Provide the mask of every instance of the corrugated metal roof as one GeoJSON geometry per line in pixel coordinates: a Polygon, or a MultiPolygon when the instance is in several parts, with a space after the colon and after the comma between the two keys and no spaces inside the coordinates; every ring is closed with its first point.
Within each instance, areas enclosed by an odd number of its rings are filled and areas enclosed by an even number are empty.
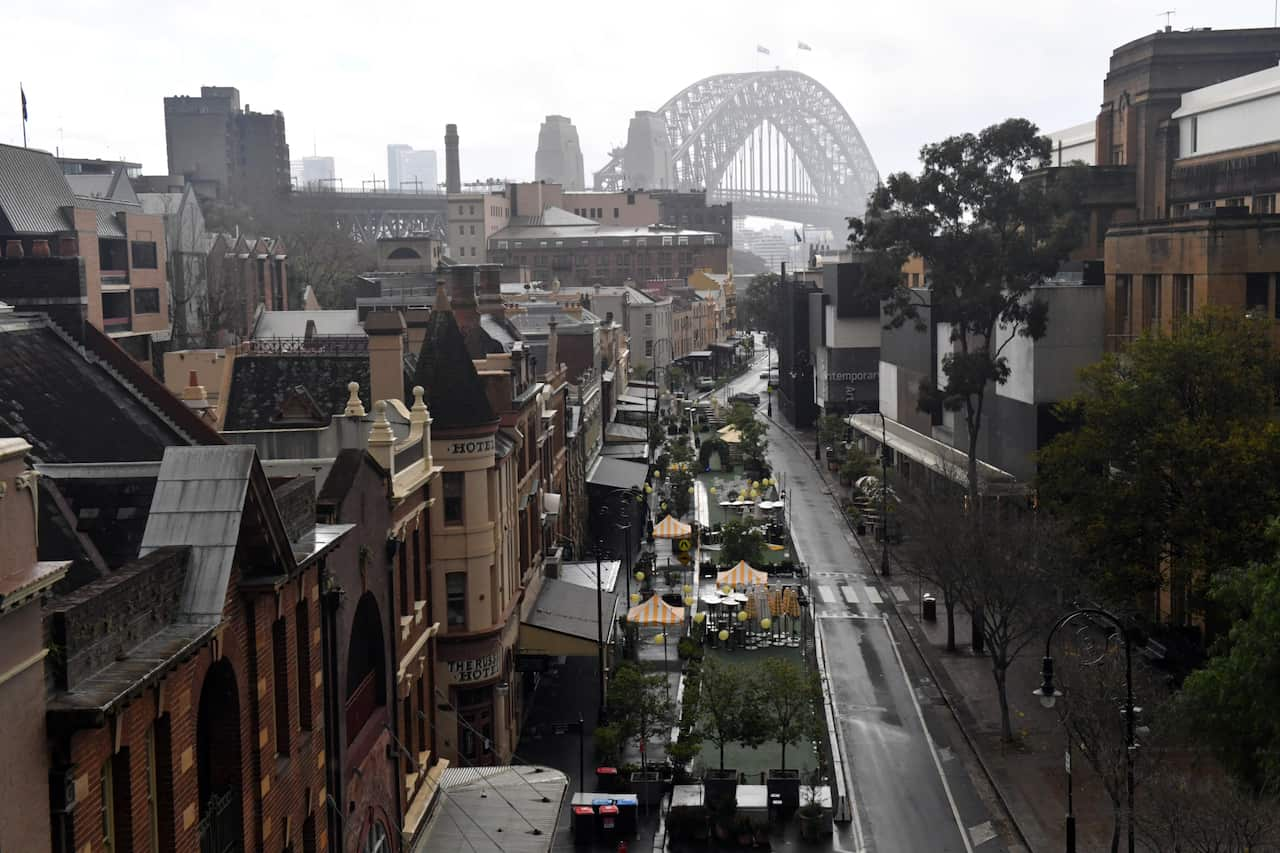
{"type": "Polygon", "coordinates": [[[185,545],[191,547],[191,558],[181,603],[182,615],[194,623],[213,624],[221,620],[255,455],[254,447],[229,445],[220,447],[172,447],[165,450],[140,553],[145,555],[158,548],[170,545],[185,545]]]}
{"type": "MultiPolygon", "coordinates": [[[[568,636],[595,642],[597,638],[599,627],[597,623],[597,593],[593,588],[554,578],[545,578],[532,611],[523,623],[568,636]]],[[[611,591],[599,593],[603,613],[612,614],[616,608],[617,594],[611,591]]],[[[610,628],[606,624],[605,633],[610,628]]]]}
{"type": "Polygon", "coordinates": [[[318,335],[328,335],[361,337],[365,334],[356,310],[309,310],[263,311],[250,336],[256,339],[269,338],[300,338],[306,336],[309,322],[315,324],[314,333],[318,335]]]}
{"type": "Polygon", "coordinates": [[[142,206],[101,199],[80,199],[77,206],[84,207],[91,207],[96,211],[97,233],[100,238],[127,239],[127,235],[118,216],[121,212],[136,213],[142,213],[142,206]]]}
{"type": "Polygon", "coordinates": [[[57,163],[48,152],[0,144],[0,226],[6,225],[14,234],[47,234],[68,230],[70,226],[59,208],[76,206],[76,199],[57,163]]]}

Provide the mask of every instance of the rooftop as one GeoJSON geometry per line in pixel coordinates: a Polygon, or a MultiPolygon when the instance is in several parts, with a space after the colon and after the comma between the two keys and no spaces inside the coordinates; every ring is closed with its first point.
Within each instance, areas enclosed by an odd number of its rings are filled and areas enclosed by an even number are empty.
{"type": "Polygon", "coordinates": [[[1172,114],[1172,118],[1176,119],[1204,113],[1212,110],[1280,94],[1280,65],[1228,80],[1182,94],[1181,107],[1172,114]]]}
{"type": "Polygon", "coordinates": [[[462,427],[496,424],[498,419],[489,402],[484,385],[479,376],[443,289],[440,289],[430,317],[415,369],[413,384],[422,386],[426,392],[426,400],[435,428],[445,430],[462,427]]]}
{"type": "Polygon", "coordinates": [[[353,309],[339,310],[308,310],[262,311],[258,317],[251,334],[252,338],[303,338],[315,335],[360,337],[366,335],[360,323],[357,310],[353,309]]]}
{"type": "Polygon", "coordinates": [[[70,226],[60,208],[77,206],[76,199],[57,162],[48,152],[9,145],[0,144],[0,233],[42,235],[69,230],[70,226]]]}
{"type": "Polygon", "coordinates": [[[347,385],[353,381],[360,384],[359,395],[367,411],[371,411],[369,358],[366,353],[295,353],[297,354],[241,355],[234,360],[222,427],[227,431],[269,430],[327,425],[331,417],[342,414],[349,396],[347,385]]]}

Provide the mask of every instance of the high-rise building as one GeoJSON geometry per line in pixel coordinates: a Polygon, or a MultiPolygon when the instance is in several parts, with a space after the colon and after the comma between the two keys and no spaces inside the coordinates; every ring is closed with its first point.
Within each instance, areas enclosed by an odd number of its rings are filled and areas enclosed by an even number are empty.
{"type": "Polygon", "coordinates": [[[185,176],[202,199],[216,199],[239,202],[257,208],[263,208],[290,188],[290,162],[283,115],[279,110],[269,114],[252,112],[247,104],[242,109],[237,88],[204,86],[199,97],[175,96],[165,98],[166,139],[169,174],[185,176]]]}
{"type": "Polygon", "coordinates": [[[404,144],[389,144],[387,148],[388,164],[388,190],[395,192],[434,192],[438,190],[437,154],[435,150],[420,150],[404,144]]]}
{"type": "Polygon", "coordinates": [[[540,129],[538,146],[535,159],[535,180],[560,184],[566,190],[581,190],[585,188],[583,159],[577,130],[568,117],[548,114],[540,129]]]}
{"type": "Polygon", "coordinates": [[[333,157],[321,156],[302,157],[302,170],[300,186],[307,188],[331,188],[335,178],[335,161],[333,157]]]}

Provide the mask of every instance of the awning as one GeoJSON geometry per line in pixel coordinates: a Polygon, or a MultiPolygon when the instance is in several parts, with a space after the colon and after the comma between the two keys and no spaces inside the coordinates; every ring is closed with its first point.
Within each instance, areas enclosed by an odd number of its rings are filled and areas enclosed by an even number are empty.
{"type": "MultiPolygon", "coordinates": [[[[892,419],[886,419],[883,426],[888,446],[934,472],[959,482],[967,468],[967,453],[916,431],[892,419]]],[[[978,460],[979,493],[995,495],[1011,495],[1026,494],[1028,486],[1009,473],[978,460]]],[[[860,432],[879,443],[882,436],[882,421],[877,414],[859,414],[846,417],[847,422],[860,432]]]]}
{"type": "Polygon", "coordinates": [[[648,457],[648,444],[642,443],[614,444],[605,444],[600,451],[603,457],[634,460],[644,462],[648,457]]]}
{"type": "Polygon", "coordinates": [[[733,567],[717,574],[716,583],[732,586],[744,586],[767,585],[768,579],[767,573],[754,569],[744,560],[733,567]]]}
{"type": "Polygon", "coordinates": [[[601,456],[589,471],[586,479],[588,484],[613,489],[627,489],[643,486],[648,476],[648,466],[644,464],[601,456]]]}
{"type": "Polygon", "coordinates": [[[661,597],[655,594],[629,610],[627,614],[627,621],[633,624],[648,625],[667,625],[680,624],[684,621],[685,609],[667,604],[661,597]]]}
{"type": "Polygon", "coordinates": [[[692,536],[692,526],[669,515],[653,527],[653,537],[664,539],[677,539],[692,536]]]}
{"type": "Polygon", "coordinates": [[[738,444],[742,441],[739,431],[734,427],[729,425],[719,429],[717,433],[720,439],[727,444],[738,444]]]}
{"type": "Polygon", "coordinates": [[[647,435],[644,427],[626,424],[612,423],[605,426],[605,443],[633,443],[646,441],[647,435]]]}
{"type": "Polygon", "coordinates": [[[561,499],[561,495],[548,492],[544,494],[543,510],[546,515],[558,515],[560,511],[561,499]]]}
{"type": "Polygon", "coordinates": [[[606,644],[610,639],[617,596],[614,592],[597,593],[594,589],[556,578],[545,578],[533,609],[521,623],[520,651],[524,654],[538,654],[580,656],[593,656],[597,654],[597,641],[602,633],[606,644]],[[603,625],[597,618],[603,613],[603,625]]]}
{"type": "Polygon", "coordinates": [[[708,359],[712,357],[712,352],[708,350],[692,351],[688,355],[689,358],[708,359]]]}

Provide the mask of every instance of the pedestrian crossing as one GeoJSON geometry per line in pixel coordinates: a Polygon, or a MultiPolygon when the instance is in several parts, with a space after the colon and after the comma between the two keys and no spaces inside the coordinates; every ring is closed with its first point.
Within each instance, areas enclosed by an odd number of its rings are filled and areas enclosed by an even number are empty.
{"type": "Polygon", "coordinates": [[[902,585],[890,585],[884,592],[874,584],[854,581],[846,583],[819,583],[815,585],[816,596],[821,603],[829,605],[837,605],[842,604],[857,607],[867,606],[873,607],[883,604],[887,598],[895,603],[902,604],[911,601],[910,596],[902,585]]]}

